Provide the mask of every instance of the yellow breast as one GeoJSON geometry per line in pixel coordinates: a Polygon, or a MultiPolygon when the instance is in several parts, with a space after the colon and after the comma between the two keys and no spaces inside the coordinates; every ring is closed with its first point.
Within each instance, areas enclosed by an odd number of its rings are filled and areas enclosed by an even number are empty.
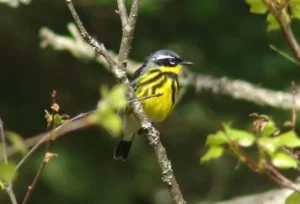
{"type": "Polygon", "coordinates": [[[147,91],[147,95],[155,95],[159,94],[160,96],[153,97],[143,100],[142,101],[143,106],[146,113],[150,120],[154,122],[159,122],[165,120],[166,118],[171,112],[174,106],[176,98],[178,94],[178,84],[176,79],[168,78],[167,76],[163,76],[165,77],[163,86],[156,86],[152,84],[152,85],[148,87],[144,87],[147,91]]]}

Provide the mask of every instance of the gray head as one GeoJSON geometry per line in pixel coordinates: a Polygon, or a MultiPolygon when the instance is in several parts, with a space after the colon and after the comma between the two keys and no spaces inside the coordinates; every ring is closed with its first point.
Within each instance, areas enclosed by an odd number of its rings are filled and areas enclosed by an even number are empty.
{"type": "Polygon", "coordinates": [[[177,66],[179,64],[185,65],[189,65],[193,63],[191,62],[185,61],[176,53],[170,50],[162,49],[164,50],[159,50],[154,52],[150,55],[147,58],[147,64],[154,64],[158,66],[173,67],[177,66]]]}

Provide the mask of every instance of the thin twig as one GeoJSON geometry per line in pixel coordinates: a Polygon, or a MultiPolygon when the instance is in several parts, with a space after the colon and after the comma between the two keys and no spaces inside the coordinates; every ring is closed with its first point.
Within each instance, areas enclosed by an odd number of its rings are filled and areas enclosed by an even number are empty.
{"type": "MultiPolygon", "coordinates": [[[[67,122],[58,127],[53,130],[34,136],[26,140],[25,143],[27,147],[32,147],[28,153],[24,156],[16,166],[15,169],[19,169],[29,157],[33,152],[45,142],[52,139],[52,138],[56,138],[56,139],[70,132],[83,129],[99,124],[99,122],[96,117],[92,115],[97,111],[91,111],[89,112],[80,114],[77,116],[71,119],[67,122]]],[[[19,150],[14,147],[10,147],[12,148],[8,148],[7,152],[8,156],[17,153],[18,151],[19,150]]]]}
{"type": "Polygon", "coordinates": [[[94,38],[90,36],[84,27],[81,21],[80,20],[78,15],[75,9],[71,0],[66,0],[67,4],[72,15],[76,24],[81,32],[82,37],[94,48],[95,48],[97,52],[105,58],[108,63],[110,67],[116,67],[116,64],[110,56],[106,50],[105,46],[103,44],[99,44],[94,38]]]}
{"type": "Polygon", "coordinates": [[[124,0],[117,0],[118,4],[119,12],[122,25],[122,26],[127,25],[128,21],[128,16],[126,7],[125,2],[124,0]]]}
{"type": "MultiPolygon", "coordinates": [[[[0,117],[0,131],[2,147],[3,160],[5,164],[8,164],[8,158],[6,146],[6,140],[4,130],[4,124],[0,117]]],[[[17,204],[17,202],[15,194],[13,190],[13,185],[12,181],[8,181],[7,183],[7,187],[5,189],[9,196],[12,203],[13,204],[17,204]]]]}
{"type": "Polygon", "coordinates": [[[293,98],[292,103],[292,116],[291,121],[292,127],[291,125],[292,130],[295,130],[296,124],[296,116],[297,118],[296,110],[296,86],[294,80],[291,84],[292,90],[292,94],[293,98]]]}
{"type": "Polygon", "coordinates": [[[139,98],[129,101],[127,102],[129,103],[133,103],[133,102],[145,100],[150,98],[162,96],[164,94],[162,93],[158,93],[153,95],[147,96],[146,96],[139,98]]]}
{"type": "Polygon", "coordinates": [[[27,192],[23,201],[22,204],[27,204],[29,200],[29,199],[33,192],[41,175],[43,170],[48,162],[49,162],[48,155],[55,155],[50,153],[50,148],[53,137],[53,131],[52,131],[54,128],[54,120],[55,114],[59,111],[59,107],[57,103],[56,102],[56,90],[53,90],[53,92],[51,96],[52,97],[51,114],[51,118],[48,123],[48,129],[51,130],[50,137],[52,137],[48,140],[47,141],[47,145],[46,145],[44,158],[34,179],[32,183],[28,188],[27,192]]]}
{"type": "Polygon", "coordinates": [[[5,164],[8,164],[8,160],[6,146],[6,140],[3,125],[4,127],[4,124],[2,120],[1,119],[0,117],[0,131],[2,146],[3,160],[5,164]]]}
{"type": "Polygon", "coordinates": [[[297,41],[291,28],[290,24],[283,24],[282,20],[281,22],[280,20],[280,25],[283,32],[293,52],[298,62],[300,62],[300,48],[297,41]]]}
{"type": "Polygon", "coordinates": [[[132,4],[131,10],[126,24],[126,20],[122,20],[123,16],[127,15],[127,12],[124,14],[121,13],[126,11],[126,9],[124,3],[124,1],[120,0],[118,0],[118,8],[119,8],[122,25],[122,37],[118,58],[118,68],[124,72],[126,72],[127,66],[127,62],[129,58],[129,55],[130,51],[136,23],[139,9],[140,8],[141,0],[134,0],[132,4]]]}
{"type": "Polygon", "coordinates": [[[272,173],[273,175],[268,174],[266,175],[270,178],[280,186],[283,187],[293,190],[299,193],[300,193],[300,191],[296,185],[291,181],[279,172],[271,163],[267,162],[265,162],[264,165],[265,169],[272,173]]]}
{"type": "MultiPolygon", "coordinates": [[[[146,130],[149,142],[153,145],[159,164],[161,168],[163,177],[163,181],[167,183],[170,189],[171,195],[175,203],[181,204],[186,203],[184,200],[174,175],[171,166],[171,164],[167,157],[165,149],[159,139],[159,132],[155,129],[150,121],[145,114],[142,105],[140,101],[135,101],[136,97],[133,88],[132,88],[126,75],[126,69],[128,58],[130,51],[135,25],[137,18],[140,5],[140,0],[134,0],[132,5],[127,24],[122,26],[123,33],[120,47],[117,66],[114,65],[116,63],[108,62],[113,74],[119,82],[126,85],[128,89],[128,93],[127,96],[129,101],[133,101],[132,106],[135,113],[141,124],[142,128],[146,130]]],[[[105,59],[113,60],[112,59],[107,51],[103,49],[104,45],[99,45],[86,31],[83,26],[75,9],[71,0],[66,0],[68,6],[81,33],[83,37],[99,54],[103,55],[105,59]]],[[[119,12],[122,12],[124,5],[119,5],[119,12]]],[[[120,13],[120,17],[125,15],[120,13]]]]}
{"type": "Polygon", "coordinates": [[[287,6],[289,2],[290,1],[287,1],[283,4],[281,4],[272,0],[263,0],[264,3],[270,12],[275,18],[280,26],[283,33],[288,42],[288,43],[292,50],[298,62],[300,62],[300,48],[298,43],[291,28],[290,20],[290,16],[287,13],[287,6]],[[278,8],[279,6],[279,10],[278,8]]]}

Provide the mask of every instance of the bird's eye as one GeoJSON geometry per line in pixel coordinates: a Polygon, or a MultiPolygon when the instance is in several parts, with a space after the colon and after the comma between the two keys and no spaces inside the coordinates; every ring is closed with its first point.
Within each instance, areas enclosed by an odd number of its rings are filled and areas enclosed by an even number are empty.
{"type": "Polygon", "coordinates": [[[176,63],[176,62],[175,58],[171,58],[170,57],[169,62],[171,65],[175,65],[176,63]]]}

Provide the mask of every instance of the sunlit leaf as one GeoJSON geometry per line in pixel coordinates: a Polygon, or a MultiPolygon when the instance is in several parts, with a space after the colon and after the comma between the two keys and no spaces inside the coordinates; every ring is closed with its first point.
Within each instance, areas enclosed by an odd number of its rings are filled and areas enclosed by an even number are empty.
{"type": "Polygon", "coordinates": [[[300,202],[300,193],[296,192],[291,193],[287,198],[286,197],[285,204],[299,204],[300,202]]]}
{"type": "Polygon", "coordinates": [[[54,117],[54,121],[53,126],[56,127],[64,123],[66,121],[64,120],[63,120],[61,116],[59,114],[55,114],[54,117]]]}
{"type": "Polygon", "coordinates": [[[251,146],[254,142],[255,140],[255,136],[250,133],[246,131],[239,130],[230,128],[230,126],[226,125],[224,125],[224,126],[226,133],[227,136],[230,141],[234,141],[238,143],[239,145],[243,147],[247,147],[251,146]]]}
{"type": "Polygon", "coordinates": [[[284,133],[275,137],[278,141],[277,147],[284,146],[291,148],[300,147],[300,140],[294,131],[291,131],[284,133]]]}
{"type": "Polygon", "coordinates": [[[268,28],[267,30],[269,31],[276,30],[280,28],[280,26],[274,16],[270,13],[267,15],[268,28]]]}
{"type": "Polygon", "coordinates": [[[210,146],[219,145],[223,145],[221,144],[227,143],[228,139],[226,135],[225,135],[223,131],[219,131],[215,134],[211,134],[207,136],[206,143],[205,145],[210,146]]]}
{"type": "Polygon", "coordinates": [[[1,161],[0,164],[0,179],[6,182],[9,181],[14,180],[16,177],[17,173],[15,169],[15,165],[11,163],[6,164],[1,161]]]}
{"type": "Polygon", "coordinates": [[[260,145],[261,149],[265,151],[270,155],[272,156],[273,154],[277,149],[277,147],[278,147],[276,138],[266,137],[262,137],[258,139],[258,144],[260,145]]]}
{"type": "Polygon", "coordinates": [[[5,188],[5,184],[1,179],[0,182],[0,186],[1,190],[4,190],[5,188]]]}
{"type": "Polygon", "coordinates": [[[222,146],[211,146],[205,154],[201,157],[200,161],[201,163],[204,162],[209,161],[213,159],[217,159],[217,158],[221,157],[224,151],[224,150],[222,146]]]}
{"type": "Polygon", "coordinates": [[[297,161],[289,155],[288,155],[285,153],[280,151],[278,152],[273,156],[272,160],[272,164],[277,167],[280,168],[297,168],[297,161]]]}
{"type": "Polygon", "coordinates": [[[275,126],[277,125],[272,121],[268,121],[265,126],[262,132],[262,136],[264,137],[271,136],[279,129],[275,126]]]}
{"type": "Polygon", "coordinates": [[[262,149],[263,149],[268,152],[271,157],[275,151],[279,148],[283,146],[285,146],[291,148],[300,147],[300,139],[299,139],[294,131],[290,131],[272,138],[268,137],[263,137],[258,139],[258,142],[262,149]]]}
{"type": "Polygon", "coordinates": [[[300,19],[300,0],[291,0],[290,2],[290,6],[292,15],[291,14],[292,18],[295,18],[300,19]]]}
{"type": "Polygon", "coordinates": [[[28,151],[28,148],[23,139],[21,136],[13,132],[7,131],[5,132],[6,136],[12,145],[14,145],[17,150],[21,152],[21,153],[25,155],[28,151]]]}
{"type": "Polygon", "coordinates": [[[268,9],[267,8],[263,2],[262,0],[246,0],[246,3],[249,4],[250,8],[250,12],[256,14],[264,14],[266,13],[268,9]]]}

